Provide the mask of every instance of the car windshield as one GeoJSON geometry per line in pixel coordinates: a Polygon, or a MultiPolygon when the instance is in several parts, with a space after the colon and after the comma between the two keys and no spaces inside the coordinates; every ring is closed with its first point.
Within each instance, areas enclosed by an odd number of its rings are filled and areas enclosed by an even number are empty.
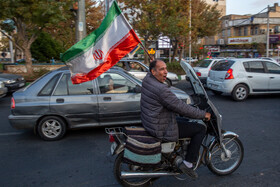
{"type": "Polygon", "coordinates": [[[205,96],[207,99],[208,97],[202,85],[202,84],[196,74],[191,66],[187,63],[183,61],[182,60],[180,64],[181,66],[184,70],[186,72],[186,76],[188,77],[190,83],[191,83],[195,93],[197,94],[201,94],[205,96]]]}
{"type": "Polygon", "coordinates": [[[130,73],[126,72],[128,71],[124,71],[122,72],[126,74],[130,77],[133,77],[134,81],[138,83],[140,85],[142,85],[142,81],[134,75],[130,73]]]}
{"type": "Polygon", "coordinates": [[[202,67],[207,68],[210,64],[212,60],[203,60],[199,66],[197,67],[202,67]]]}
{"type": "Polygon", "coordinates": [[[212,70],[219,71],[228,71],[229,68],[233,65],[235,61],[231,60],[222,60],[218,62],[212,67],[212,70]]]}

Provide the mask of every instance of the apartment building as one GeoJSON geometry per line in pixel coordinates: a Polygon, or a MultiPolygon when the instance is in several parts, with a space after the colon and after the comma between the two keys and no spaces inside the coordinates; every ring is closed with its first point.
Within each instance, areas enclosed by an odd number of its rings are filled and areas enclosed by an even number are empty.
{"type": "Polygon", "coordinates": [[[215,51],[212,51],[214,56],[225,56],[248,57],[253,57],[264,56],[266,53],[267,35],[267,31],[269,36],[269,56],[273,56],[277,55],[278,51],[278,45],[280,45],[280,8],[277,2],[273,7],[269,7],[268,12],[266,9],[266,12],[254,15],[226,15],[221,18],[221,33],[218,34],[214,40],[204,44],[206,47],[216,49],[215,51]],[[269,27],[269,29],[266,28],[269,27]]]}

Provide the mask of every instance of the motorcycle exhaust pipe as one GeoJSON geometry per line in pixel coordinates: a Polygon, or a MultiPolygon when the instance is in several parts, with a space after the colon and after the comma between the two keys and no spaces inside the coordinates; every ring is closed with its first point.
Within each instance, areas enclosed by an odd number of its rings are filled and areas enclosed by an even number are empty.
{"type": "Polygon", "coordinates": [[[120,178],[124,179],[133,178],[153,178],[165,176],[172,176],[179,175],[180,173],[164,172],[121,172],[121,174],[120,178]]]}

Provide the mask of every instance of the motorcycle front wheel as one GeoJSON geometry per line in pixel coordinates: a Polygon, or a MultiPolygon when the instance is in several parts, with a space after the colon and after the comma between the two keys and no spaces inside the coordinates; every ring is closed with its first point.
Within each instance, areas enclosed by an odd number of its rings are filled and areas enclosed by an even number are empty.
{"type": "Polygon", "coordinates": [[[124,152],[121,153],[117,155],[114,165],[114,174],[118,182],[122,185],[126,187],[144,187],[149,185],[152,180],[152,178],[129,178],[125,179],[121,177],[121,172],[135,172],[148,171],[144,168],[136,165],[128,164],[124,162],[123,161],[123,156],[124,152]]]}
{"type": "Polygon", "coordinates": [[[217,175],[222,176],[228,175],[234,172],[240,165],[243,159],[244,153],[244,149],[241,141],[236,137],[232,135],[226,135],[223,139],[222,143],[225,147],[225,152],[221,145],[217,141],[214,145],[214,146],[210,147],[209,152],[208,164],[207,166],[211,172],[212,172],[217,175]]]}

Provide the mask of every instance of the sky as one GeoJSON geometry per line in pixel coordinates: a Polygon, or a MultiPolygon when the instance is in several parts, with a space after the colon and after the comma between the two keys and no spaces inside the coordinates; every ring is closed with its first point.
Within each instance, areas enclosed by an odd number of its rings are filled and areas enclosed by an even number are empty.
{"type": "MultiPolygon", "coordinates": [[[[238,14],[242,15],[247,14],[257,14],[269,5],[270,7],[274,5],[274,3],[278,3],[280,7],[280,0],[226,0],[226,4],[227,8],[226,9],[226,13],[227,15],[232,14],[238,14]]],[[[266,12],[268,10],[266,10],[262,12],[266,12]]]]}

